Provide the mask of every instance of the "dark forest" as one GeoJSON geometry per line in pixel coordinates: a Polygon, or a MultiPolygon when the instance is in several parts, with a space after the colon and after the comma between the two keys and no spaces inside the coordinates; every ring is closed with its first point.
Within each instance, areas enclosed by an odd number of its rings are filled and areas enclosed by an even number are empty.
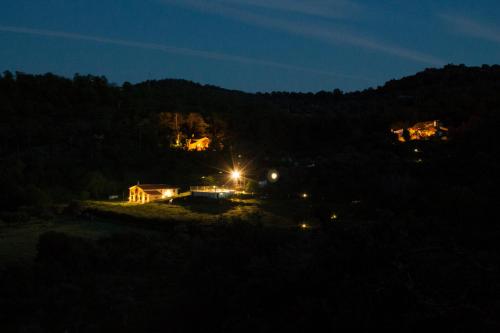
{"type": "Polygon", "coordinates": [[[500,160],[497,134],[500,123],[500,66],[469,67],[450,64],[440,69],[431,69],[363,91],[345,92],[338,89],[313,93],[246,93],[180,80],[163,80],[117,85],[100,76],[76,74],[72,79],[57,76],[4,72],[0,79],[0,243],[16,244],[11,253],[0,256],[0,326],[3,332],[136,332],[141,331],[202,332],[289,332],[379,329],[405,331],[439,330],[457,332],[500,331],[500,227],[497,221],[500,160]],[[247,219],[223,217],[236,201],[194,202],[181,198],[161,204],[190,208],[193,213],[211,214],[218,221],[204,224],[195,217],[179,221],[167,215],[159,218],[98,209],[89,203],[127,200],[129,187],[138,183],[170,183],[187,192],[192,185],[220,185],[220,170],[237,160],[244,166],[247,177],[245,188],[264,210],[283,217],[287,225],[268,223],[258,210],[247,219]],[[398,141],[391,128],[409,128],[415,123],[437,119],[448,129],[447,140],[435,139],[398,141]],[[21,260],[10,260],[23,251],[23,238],[8,241],[17,231],[37,229],[33,255],[21,260]],[[171,147],[178,136],[183,141],[196,137],[210,137],[210,149],[194,152],[171,147]],[[114,230],[95,234],[63,231],[75,224],[114,230]],[[260,186],[270,169],[279,171],[279,181],[260,186]]]}

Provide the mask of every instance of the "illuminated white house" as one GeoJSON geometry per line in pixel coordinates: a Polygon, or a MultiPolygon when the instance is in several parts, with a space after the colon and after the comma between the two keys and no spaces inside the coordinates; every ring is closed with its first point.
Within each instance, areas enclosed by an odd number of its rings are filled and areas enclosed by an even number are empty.
{"type": "Polygon", "coordinates": [[[129,202],[134,203],[145,203],[157,200],[166,199],[174,197],[178,195],[179,188],[171,187],[164,184],[145,184],[139,185],[139,184],[133,186],[129,188],[129,202]]]}

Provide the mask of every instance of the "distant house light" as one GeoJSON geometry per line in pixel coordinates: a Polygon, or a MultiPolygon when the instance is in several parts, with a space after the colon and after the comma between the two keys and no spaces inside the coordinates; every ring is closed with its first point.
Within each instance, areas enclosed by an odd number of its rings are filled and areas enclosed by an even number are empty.
{"type": "Polygon", "coordinates": [[[408,139],[412,141],[415,140],[427,140],[433,137],[440,137],[443,141],[447,139],[448,128],[442,126],[441,122],[438,120],[433,120],[431,121],[419,122],[410,127],[406,128],[394,128],[390,131],[398,136],[398,141],[402,142],[406,142],[408,139]]]}
{"type": "Polygon", "coordinates": [[[196,139],[189,139],[186,146],[188,151],[202,151],[208,149],[210,144],[210,139],[206,137],[202,137],[204,138],[196,139]]]}

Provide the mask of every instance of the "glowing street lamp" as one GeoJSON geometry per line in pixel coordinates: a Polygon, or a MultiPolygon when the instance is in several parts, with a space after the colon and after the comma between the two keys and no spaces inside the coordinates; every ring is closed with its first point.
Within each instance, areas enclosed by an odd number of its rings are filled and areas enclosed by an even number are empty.
{"type": "Polygon", "coordinates": [[[267,173],[267,180],[272,183],[274,183],[278,181],[280,177],[280,176],[277,170],[274,169],[270,169],[267,173]]]}
{"type": "Polygon", "coordinates": [[[238,181],[241,177],[241,172],[237,170],[233,170],[230,175],[231,175],[231,177],[234,181],[238,181]]]}
{"type": "Polygon", "coordinates": [[[235,169],[230,172],[230,178],[234,181],[236,189],[237,188],[239,187],[239,183],[242,178],[242,174],[240,170],[235,169]]]}

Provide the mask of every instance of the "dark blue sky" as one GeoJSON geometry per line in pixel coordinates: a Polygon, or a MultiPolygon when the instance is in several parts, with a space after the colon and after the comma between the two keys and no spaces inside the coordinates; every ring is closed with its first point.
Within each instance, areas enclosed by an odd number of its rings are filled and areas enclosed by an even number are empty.
{"type": "Polygon", "coordinates": [[[274,90],[305,91],[331,90],[337,88],[349,91],[380,85],[390,79],[412,74],[427,67],[439,67],[448,63],[475,65],[500,63],[500,1],[466,0],[418,1],[376,0],[209,0],[0,0],[0,71],[6,70],[39,73],[51,72],[70,77],[75,73],[105,75],[109,80],[120,84],[124,81],[136,82],[148,79],[181,78],[246,91],[270,91],[274,90]]]}

